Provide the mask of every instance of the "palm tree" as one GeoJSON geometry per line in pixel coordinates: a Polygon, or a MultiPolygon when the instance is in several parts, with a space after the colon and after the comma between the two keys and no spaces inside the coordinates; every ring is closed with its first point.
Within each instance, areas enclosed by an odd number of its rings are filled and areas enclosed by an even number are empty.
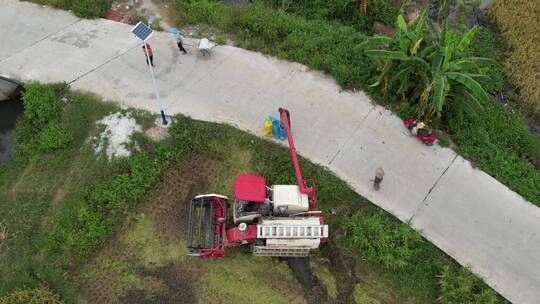
{"type": "Polygon", "coordinates": [[[393,92],[413,105],[417,115],[429,119],[436,115],[440,117],[445,107],[452,107],[459,113],[466,112],[474,115],[481,108],[480,101],[486,101],[488,96],[477,80],[485,77],[479,65],[490,59],[467,56],[465,51],[477,31],[476,26],[463,35],[459,35],[449,30],[445,24],[441,29],[427,19],[426,9],[408,26],[402,15],[398,16],[397,21],[398,33],[393,37],[381,37],[377,36],[367,39],[358,46],[366,55],[375,59],[379,67],[380,73],[371,86],[384,85],[383,93],[393,92]]]}

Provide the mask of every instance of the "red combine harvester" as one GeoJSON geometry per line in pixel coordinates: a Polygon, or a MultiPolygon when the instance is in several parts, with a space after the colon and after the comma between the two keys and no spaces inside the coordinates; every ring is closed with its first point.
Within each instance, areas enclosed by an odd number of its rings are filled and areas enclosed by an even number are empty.
{"type": "Polygon", "coordinates": [[[326,242],[328,235],[328,225],[324,225],[324,218],[317,208],[316,190],[314,182],[310,182],[310,186],[303,180],[291,132],[289,112],[285,109],[279,108],[281,121],[286,131],[290,150],[298,185],[275,185],[268,187],[264,177],[249,175],[241,175],[236,177],[234,185],[233,221],[234,225],[227,229],[227,210],[230,205],[227,197],[215,194],[199,195],[192,199],[189,203],[188,232],[187,243],[189,255],[205,258],[214,257],[224,257],[226,247],[249,245],[254,256],[304,257],[309,255],[310,251],[319,248],[320,244],[326,242]]]}

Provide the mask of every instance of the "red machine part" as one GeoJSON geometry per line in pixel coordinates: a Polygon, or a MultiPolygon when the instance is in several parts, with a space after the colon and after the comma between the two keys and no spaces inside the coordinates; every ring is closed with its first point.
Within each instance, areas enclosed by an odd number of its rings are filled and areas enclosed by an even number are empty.
{"type": "Polygon", "coordinates": [[[311,187],[308,187],[303,179],[301,171],[299,164],[297,155],[291,130],[290,121],[290,114],[288,110],[283,108],[279,108],[280,115],[281,121],[286,131],[288,141],[292,160],[296,177],[300,192],[308,195],[309,211],[315,211],[317,203],[315,186],[311,187]]]}
{"type": "Polygon", "coordinates": [[[226,234],[227,240],[227,246],[230,247],[237,246],[254,243],[257,237],[257,225],[247,225],[247,229],[243,232],[239,227],[235,227],[227,230],[226,234]]]}
{"type": "MultiPolygon", "coordinates": [[[[217,196],[213,196],[211,197],[203,197],[198,200],[206,200],[206,206],[211,206],[214,213],[212,220],[214,239],[214,243],[213,247],[206,247],[199,245],[195,247],[191,246],[193,237],[191,233],[192,229],[188,235],[188,249],[190,254],[198,256],[202,258],[225,257],[225,247],[224,238],[225,234],[228,202],[225,198],[217,196]]],[[[189,221],[193,223],[193,206],[199,203],[193,199],[190,203],[190,217],[189,221]]],[[[204,201],[200,203],[202,208],[204,201]]],[[[188,225],[192,228],[192,223],[188,225]]]]}
{"type": "MultiPolygon", "coordinates": [[[[224,235],[223,234],[226,228],[227,207],[228,203],[227,201],[219,197],[215,197],[215,203],[217,207],[215,213],[214,219],[215,229],[215,234],[216,240],[223,240],[224,235]]],[[[217,241],[215,247],[210,249],[206,249],[202,251],[202,258],[211,257],[225,257],[225,245],[223,241],[217,241]]]]}
{"type": "Polygon", "coordinates": [[[266,199],[266,181],[264,177],[257,176],[251,175],[241,175],[236,177],[234,185],[234,192],[235,198],[241,201],[264,203],[266,199]]]}

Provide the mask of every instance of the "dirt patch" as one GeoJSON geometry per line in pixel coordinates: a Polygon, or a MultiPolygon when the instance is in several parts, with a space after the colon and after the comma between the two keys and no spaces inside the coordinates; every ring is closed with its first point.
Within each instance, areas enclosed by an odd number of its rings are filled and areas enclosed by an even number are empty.
{"type": "Polygon", "coordinates": [[[121,302],[126,303],[153,304],[153,303],[168,304],[168,303],[175,304],[179,303],[192,304],[196,303],[195,296],[192,290],[192,286],[191,281],[185,279],[184,269],[180,265],[169,264],[169,265],[161,267],[155,270],[143,270],[141,274],[145,276],[154,278],[160,283],[156,284],[158,293],[153,294],[149,294],[141,290],[137,290],[133,289],[128,291],[125,295],[121,297],[121,302]]]}
{"type": "Polygon", "coordinates": [[[187,226],[187,203],[193,197],[199,194],[207,193],[209,185],[217,183],[219,179],[219,161],[202,156],[193,156],[185,160],[180,166],[171,168],[164,176],[162,180],[147,194],[147,198],[141,211],[150,214],[153,219],[160,225],[157,228],[158,235],[165,241],[183,239],[185,235],[187,226]]]}
{"type": "Polygon", "coordinates": [[[154,126],[146,130],[145,133],[147,135],[152,139],[156,141],[161,141],[169,137],[168,129],[163,127],[158,126],[154,126]]]}
{"type": "Polygon", "coordinates": [[[313,274],[311,269],[309,265],[309,257],[307,258],[285,258],[289,266],[294,273],[299,282],[302,286],[304,291],[305,298],[308,304],[330,303],[330,301],[327,290],[321,283],[317,277],[313,274]]]}
{"type": "Polygon", "coordinates": [[[187,222],[187,202],[192,196],[206,192],[209,184],[216,182],[219,176],[219,161],[198,155],[188,158],[166,171],[162,178],[147,194],[141,206],[111,238],[98,251],[95,257],[87,264],[78,269],[75,280],[82,282],[81,288],[90,299],[97,303],[196,303],[193,289],[199,270],[196,260],[191,263],[181,263],[186,257],[184,240],[187,222]]]}
{"type": "Polygon", "coordinates": [[[57,203],[61,201],[65,196],[65,191],[63,187],[60,187],[56,189],[53,199],[53,203],[57,203]]]}
{"type": "Polygon", "coordinates": [[[336,280],[336,303],[354,303],[354,291],[358,281],[356,271],[356,263],[357,257],[350,256],[346,256],[346,254],[338,249],[335,245],[329,244],[322,247],[321,250],[322,255],[327,258],[329,265],[328,270],[329,268],[336,280]]]}
{"type": "MultiPolygon", "coordinates": [[[[146,23],[150,16],[157,18],[158,29],[163,29],[167,30],[171,27],[170,16],[168,4],[162,1],[142,0],[114,0],[111,4],[111,8],[106,18],[112,20],[124,23],[133,24],[139,21],[143,21],[146,23]]],[[[157,28],[155,24],[153,28],[157,28]]]]}

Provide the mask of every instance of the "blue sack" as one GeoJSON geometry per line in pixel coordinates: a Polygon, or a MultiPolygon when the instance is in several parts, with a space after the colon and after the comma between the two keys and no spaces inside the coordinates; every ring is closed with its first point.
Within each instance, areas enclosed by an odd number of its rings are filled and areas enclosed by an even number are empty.
{"type": "Polygon", "coordinates": [[[286,130],[282,124],[280,122],[279,139],[283,141],[284,140],[287,138],[286,130]]]}
{"type": "Polygon", "coordinates": [[[275,139],[280,139],[280,128],[281,130],[280,122],[279,120],[272,116],[269,116],[269,117],[272,122],[272,129],[273,135],[275,139]]]}

